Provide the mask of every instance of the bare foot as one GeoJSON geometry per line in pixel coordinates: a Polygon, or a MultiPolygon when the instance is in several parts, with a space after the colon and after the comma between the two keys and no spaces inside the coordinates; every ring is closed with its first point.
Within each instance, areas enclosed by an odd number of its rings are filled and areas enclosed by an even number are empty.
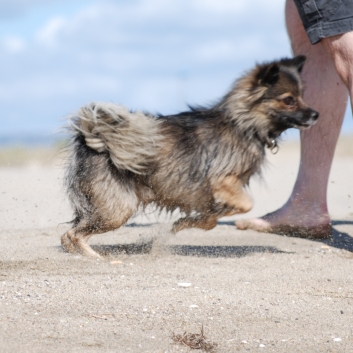
{"type": "Polygon", "coordinates": [[[306,238],[325,239],[330,238],[332,234],[332,227],[329,215],[326,211],[316,209],[312,206],[306,207],[296,205],[296,207],[288,203],[280,209],[274,212],[268,214],[260,218],[237,220],[235,223],[237,228],[242,230],[249,229],[267,233],[273,233],[290,236],[306,238]]]}

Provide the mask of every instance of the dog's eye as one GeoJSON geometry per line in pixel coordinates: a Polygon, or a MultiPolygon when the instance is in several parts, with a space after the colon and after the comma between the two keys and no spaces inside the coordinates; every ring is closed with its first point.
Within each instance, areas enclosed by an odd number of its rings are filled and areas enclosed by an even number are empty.
{"type": "Polygon", "coordinates": [[[285,98],[284,97],[283,101],[286,105],[290,106],[294,106],[295,102],[293,98],[294,97],[289,96],[285,98]]]}

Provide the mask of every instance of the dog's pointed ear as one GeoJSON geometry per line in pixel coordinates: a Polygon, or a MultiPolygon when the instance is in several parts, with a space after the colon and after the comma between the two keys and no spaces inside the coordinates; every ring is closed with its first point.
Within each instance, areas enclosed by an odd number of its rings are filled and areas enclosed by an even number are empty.
{"type": "Polygon", "coordinates": [[[272,85],[276,83],[278,81],[279,77],[279,67],[277,63],[272,63],[272,64],[264,66],[259,72],[257,77],[260,84],[265,85],[272,85]]]}
{"type": "Polygon", "coordinates": [[[306,60],[306,56],[302,55],[298,55],[292,59],[292,65],[296,67],[299,73],[301,73],[302,70],[305,62],[306,60]]]}
{"type": "Polygon", "coordinates": [[[306,56],[302,55],[299,55],[293,58],[286,58],[279,61],[279,65],[283,65],[283,66],[295,68],[300,74],[302,70],[305,62],[306,60],[306,56]]]}

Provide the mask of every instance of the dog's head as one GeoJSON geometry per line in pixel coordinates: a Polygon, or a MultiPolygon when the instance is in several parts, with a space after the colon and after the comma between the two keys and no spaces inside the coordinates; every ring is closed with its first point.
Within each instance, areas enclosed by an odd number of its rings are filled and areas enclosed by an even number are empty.
{"type": "Polygon", "coordinates": [[[267,122],[271,130],[275,133],[280,133],[289,128],[305,129],[315,124],[320,114],[308,106],[302,99],[303,89],[300,74],[306,59],[306,56],[298,56],[292,59],[285,59],[275,62],[258,66],[253,77],[253,90],[261,88],[262,92],[261,98],[255,104],[255,109],[267,116],[267,122]]]}

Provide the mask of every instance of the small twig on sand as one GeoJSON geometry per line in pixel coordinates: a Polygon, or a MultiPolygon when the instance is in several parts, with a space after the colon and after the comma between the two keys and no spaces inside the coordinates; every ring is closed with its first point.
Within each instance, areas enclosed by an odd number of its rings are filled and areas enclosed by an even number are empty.
{"type": "Polygon", "coordinates": [[[114,316],[114,314],[105,314],[99,315],[89,314],[89,317],[100,319],[108,320],[107,319],[109,318],[106,316],[114,316]]]}
{"type": "Polygon", "coordinates": [[[178,343],[184,345],[192,349],[199,349],[209,353],[215,352],[215,350],[217,346],[217,344],[213,342],[207,342],[206,336],[204,336],[204,331],[202,326],[200,331],[201,332],[197,334],[187,333],[186,331],[182,334],[175,334],[173,331],[171,339],[176,343],[178,343]]]}

